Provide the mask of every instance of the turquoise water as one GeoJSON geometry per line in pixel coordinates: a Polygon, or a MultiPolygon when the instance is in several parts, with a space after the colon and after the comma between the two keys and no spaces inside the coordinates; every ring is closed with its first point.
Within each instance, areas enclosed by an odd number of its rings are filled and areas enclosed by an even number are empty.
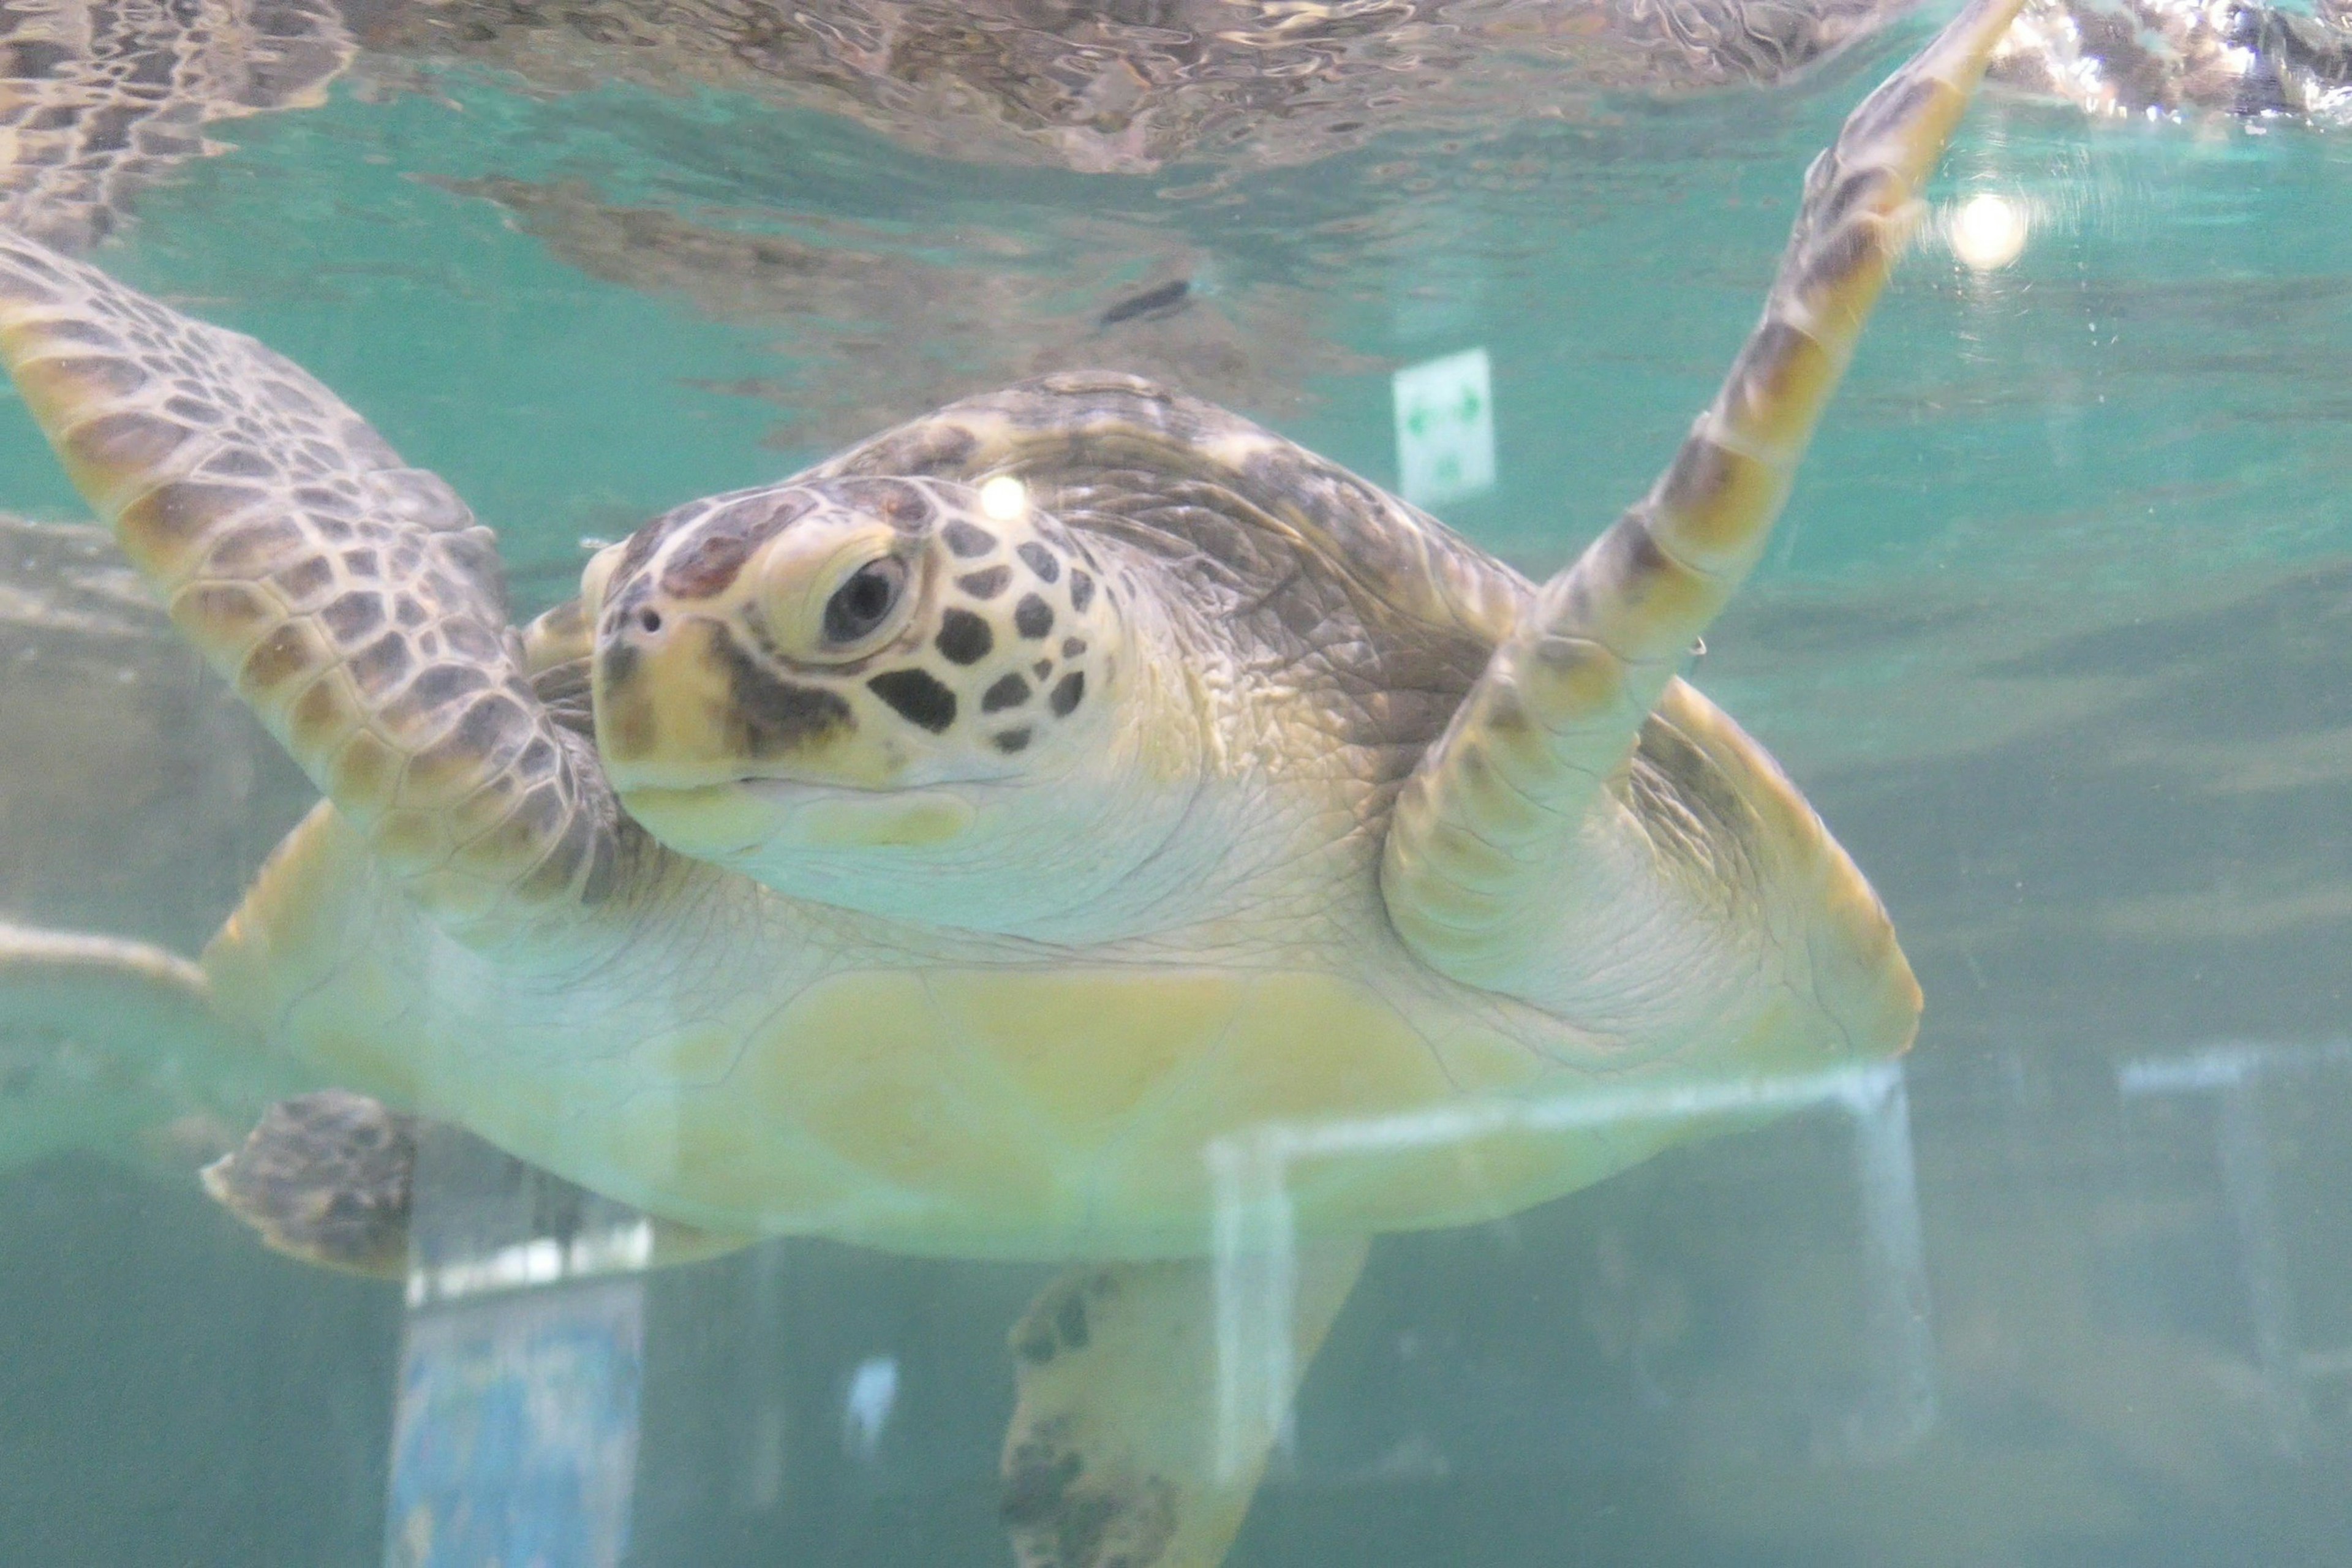
{"type": "MultiPolygon", "coordinates": [[[[1693,678],[1772,749],[1882,891],[1928,997],[1901,1102],[1809,1110],[1763,1131],[1691,1147],[1500,1226],[1384,1243],[1317,1364],[1234,1563],[2188,1564],[2352,1562],[2352,145],[2296,124],[2093,122],[2061,106],[1993,97],[1963,129],[1933,199],[1998,193],[2032,218],[2021,258],[1979,274],[1928,231],[1895,278],[1758,575],[1708,639],[1693,678]]],[[[1651,479],[1753,322],[1808,159],[1916,28],[1780,91],[1597,103],[1574,117],[1392,135],[1302,166],[1091,174],[953,163],[845,122],[713,89],[536,92],[487,71],[427,71],[407,92],[340,83],[322,107],[217,127],[230,149],[176,169],[97,259],[174,305],[258,334],[320,376],[496,526],[526,612],[568,595],[583,552],[682,499],[777,477],[885,423],[1039,369],[1098,362],[1175,378],[1386,484],[1397,480],[1391,373],[1474,346],[1491,357],[1497,483],[1435,510],[1530,574],[1555,570],[1651,479]],[[1122,301],[1181,278],[1181,309],[1106,323],[1122,301]]],[[[0,1562],[28,1564],[367,1563],[383,1561],[405,1312],[399,1289],[309,1271],[262,1252],[192,1185],[120,1149],[45,1149],[0,1175],[0,1562]]],[[[1003,1336],[1042,1276],[790,1242],[645,1279],[627,1560],[646,1564],[1000,1563],[995,1460],[1013,1383],[1003,1336]]],[[[128,635],[89,658],[134,671],[135,706],[0,761],[5,914],[195,945],[305,795],[205,687],[128,635]]],[[[0,509],[62,524],[82,515],[19,409],[0,407],[0,509]]],[[[45,677],[19,661],[9,714],[47,715],[45,677]]]]}

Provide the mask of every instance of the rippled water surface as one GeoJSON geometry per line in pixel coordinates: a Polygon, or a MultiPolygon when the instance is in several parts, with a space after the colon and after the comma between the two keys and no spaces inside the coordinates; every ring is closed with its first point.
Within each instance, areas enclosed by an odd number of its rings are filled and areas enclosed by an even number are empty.
{"type": "MultiPolygon", "coordinates": [[[[2064,104],[1991,94],[1964,128],[1758,575],[1707,638],[1692,677],[1775,752],[1885,896],[1928,1000],[1901,1078],[1655,1162],[1503,1224],[1385,1242],[1315,1367],[1234,1563],[2319,1563],[2352,1558],[2352,144],[2325,128],[2214,116],[2092,121],[2064,104]],[[2014,263],[1978,271],[1954,255],[1944,216],[1990,193],[2030,225],[2014,263]]],[[[1399,482],[1395,372],[1475,348],[1490,363],[1496,482],[1432,509],[1530,574],[1553,572],[1651,481],[1754,321],[1810,156],[1924,29],[1911,24],[1771,90],[1462,103],[1301,150],[1085,160],[899,135],[824,97],[602,68],[561,79],[486,43],[472,59],[375,45],[310,108],[215,126],[234,145],[152,182],[94,259],[176,306],[257,334],[320,376],[497,527],[523,612],[570,595],[584,550],[689,497],[768,479],[940,402],[1047,369],[1104,364],[1183,384],[1388,485],[1399,482]]],[[[375,1563],[404,1449],[433,1405],[400,1290],[278,1260],[205,1204],[181,1146],[219,1137],[31,1057],[1,1059],[0,1555],[10,1564],[375,1563]]],[[[790,1241],[667,1272],[589,1324],[643,1352],[591,1390],[626,1430],[628,1562],[647,1564],[1003,1563],[995,1460],[1012,1383],[1003,1334],[1044,1275],[790,1241]]],[[[195,948],[308,791],[138,602],[19,409],[0,427],[0,913],[195,948]]]]}

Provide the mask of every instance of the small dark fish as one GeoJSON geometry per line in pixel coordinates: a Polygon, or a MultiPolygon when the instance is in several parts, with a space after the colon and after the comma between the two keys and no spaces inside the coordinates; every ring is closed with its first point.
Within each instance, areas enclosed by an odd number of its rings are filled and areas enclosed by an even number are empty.
{"type": "Polygon", "coordinates": [[[1098,319],[1098,326],[1106,328],[1129,321],[1180,307],[1188,300],[1191,290],[1189,279],[1178,279],[1117,302],[1106,310],[1098,319]]]}

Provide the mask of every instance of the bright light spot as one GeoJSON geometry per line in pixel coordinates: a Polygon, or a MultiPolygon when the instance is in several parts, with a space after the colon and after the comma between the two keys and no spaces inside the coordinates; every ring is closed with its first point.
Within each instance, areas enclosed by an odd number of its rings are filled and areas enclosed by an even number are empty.
{"type": "Polygon", "coordinates": [[[1027,507],[1026,489],[1023,480],[1010,475],[999,475],[987,480],[980,487],[979,496],[982,510],[989,519],[999,521],[1012,521],[1023,516],[1027,507]]]}
{"type": "Polygon", "coordinates": [[[1420,504],[1433,504],[1490,489],[1496,478],[1491,363],[1486,349],[1475,348],[1399,370],[1391,379],[1400,489],[1406,500],[1420,504]]]}
{"type": "Polygon", "coordinates": [[[899,1372],[894,1357],[876,1356],[860,1363],[853,1373],[845,1402],[843,1428],[845,1447],[853,1456],[870,1462],[877,1454],[880,1440],[898,1392],[899,1372]]]}
{"type": "Polygon", "coordinates": [[[1950,216],[1948,226],[1951,248],[1965,265],[1980,271],[1996,269],[2007,266],[2021,255],[2028,238],[2029,224],[2022,207],[1998,195],[1982,194],[1970,198],[1950,216]]]}

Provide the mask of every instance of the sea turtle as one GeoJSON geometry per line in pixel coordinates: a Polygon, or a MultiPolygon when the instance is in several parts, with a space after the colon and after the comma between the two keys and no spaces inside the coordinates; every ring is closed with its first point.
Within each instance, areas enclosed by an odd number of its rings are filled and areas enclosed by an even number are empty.
{"type": "MultiPolygon", "coordinates": [[[[1754,561],[1941,152],[2020,0],[1975,0],[1862,105],[1817,162],[1759,325],[1661,479],[1562,574],[1538,586],[1377,488],[1220,409],[1129,377],[1066,374],[952,405],[782,482],[688,503],[593,559],[577,602],[511,627],[491,538],[443,480],[404,461],[323,385],[254,341],[194,321],[26,238],[0,238],[0,353],[76,481],[198,647],[325,793],[194,967],[133,969],[124,984],[352,1090],[469,1129],[520,1159],[708,1236],[802,1233],[912,1253],[1068,1263],[1013,1333],[1019,1400],[1003,1453],[1006,1519],[1024,1564],[1214,1564],[1240,1523],[1291,1391],[1380,1233],[1479,1222],[1587,1185],[1677,1141],[1759,1118],[1781,1080],[1884,1060],[1913,1039],[1920,994],[1871,888],[1766,753],[1676,672],[1754,561]],[[1279,1315],[1219,1311],[1217,1263],[1255,1257],[1279,1315]]],[[[381,1185],[382,1148],[318,1161],[293,1144],[373,1122],[341,1100],[295,1101],[252,1169],[267,1190],[310,1167],[381,1185]]]]}

